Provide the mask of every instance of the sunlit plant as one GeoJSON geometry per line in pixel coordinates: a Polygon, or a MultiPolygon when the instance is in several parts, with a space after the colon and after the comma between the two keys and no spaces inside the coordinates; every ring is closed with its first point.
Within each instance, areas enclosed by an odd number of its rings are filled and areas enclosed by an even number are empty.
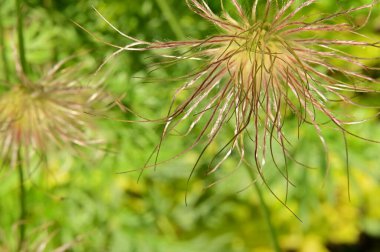
{"type": "Polygon", "coordinates": [[[93,126],[93,115],[101,101],[105,99],[105,94],[100,86],[92,85],[94,86],[80,84],[80,76],[78,76],[78,68],[71,67],[65,69],[61,69],[64,62],[61,62],[48,71],[46,75],[37,81],[31,81],[24,75],[20,68],[19,75],[20,82],[10,87],[9,90],[0,95],[0,122],[1,130],[0,134],[1,144],[1,155],[2,161],[10,161],[13,168],[19,161],[21,155],[25,163],[32,154],[45,155],[55,149],[71,149],[77,146],[89,146],[99,141],[88,136],[93,126]]]}
{"type": "MultiPolygon", "coordinates": [[[[351,97],[356,93],[378,92],[378,81],[362,73],[361,70],[374,69],[365,64],[369,59],[351,54],[349,49],[356,47],[379,51],[380,43],[358,33],[368,21],[372,9],[378,6],[377,2],[339,11],[332,14],[309,15],[307,9],[318,1],[314,0],[300,1],[254,1],[248,12],[237,0],[228,0],[228,4],[233,6],[233,11],[228,12],[221,0],[221,14],[214,12],[204,0],[186,0],[187,4],[192,11],[217,26],[219,33],[200,40],[157,42],[149,42],[134,38],[123,33],[100,15],[111,27],[131,42],[124,46],[112,45],[119,49],[105,61],[124,51],[157,51],[165,59],[161,67],[182,61],[201,61],[201,69],[186,76],[187,80],[176,92],[167,117],[163,119],[165,125],[160,143],[155,149],[157,157],[163,140],[170,133],[177,133],[181,122],[189,122],[188,135],[197,125],[199,134],[183,153],[192,149],[201,143],[207,148],[227,125],[233,125],[234,134],[221,149],[209,167],[208,174],[215,172],[234,151],[240,156],[241,161],[256,169],[258,174],[266,184],[262,169],[267,159],[271,158],[281,174],[288,181],[287,169],[281,169],[278,164],[280,160],[294,159],[289,150],[291,141],[285,129],[286,119],[290,115],[297,118],[299,127],[306,123],[312,125],[319,137],[327,154],[327,144],[322,133],[322,127],[329,125],[339,130],[345,140],[347,135],[360,137],[347,130],[346,125],[360,123],[349,114],[337,114],[329,107],[333,103],[361,106],[351,97]],[[349,18],[354,12],[366,11],[366,15],[361,25],[357,25],[349,18]],[[279,158],[273,151],[274,146],[280,146],[282,153],[279,158]],[[186,99],[178,98],[185,95],[186,99]]],[[[156,157],[154,164],[146,167],[155,166],[158,162],[156,157]]]]}
{"type": "MultiPolygon", "coordinates": [[[[4,39],[5,35],[2,23],[0,23],[0,36],[2,44],[0,48],[4,73],[2,81],[2,87],[0,95],[0,164],[3,172],[5,166],[17,171],[19,184],[19,199],[20,207],[17,229],[19,233],[16,251],[29,251],[32,245],[30,235],[26,228],[30,219],[28,215],[26,181],[32,173],[36,167],[40,168],[41,164],[47,164],[46,159],[55,152],[62,151],[72,154],[80,154],[77,147],[88,147],[98,143],[100,139],[94,133],[94,117],[108,109],[113,103],[112,97],[104,91],[103,80],[92,75],[90,79],[84,75],[83,63],[75,66],[71,61],[74,55],[54,65],[45,71],[41,71],[28,62],[24,39],[23,0],[15,0],[17,43],[10,41],[14,55],[14,64],[8,64],[7,51],[8,44],[4,39]],[[15,65],[15,71],[11,71],[10,65],[15,65]]],[[[44,250],[44,241],[38,250],[44,250]]]]}
{"type": "MultiPolygon", "coordinates": [[[[366,65],[370,59],[351,54],[352,47],[379,53],[380,43],[359,33],[369,19],[371,10],[378,7],[377,2],[339,11],[332,14],[317,14],[307,11],[317,0],[253,1],[248,11],[237,0],[221,1],[221,13],[212,9],[204,0],[187,0],[188,7],[197,14],[217,27],[219,32],[204,39],[183,41],[149,42],[134,38],[121,32],[104,18],[103,19],[120,34],[130,41],[126,46],[111,45],[118,49],[110,58],[124,51],[155,51],[164,58],[162,67],[188,61],[198,64],[199,69],[180,78],[186,79],[176,91],[167,117],[156,120],[164,123],[161,139],[152,156],[155,160],[142,169],[153,167],[162,162],[158,158],[162,142],[171,134],[196,134],[196,138],[183,150],[176,157],[198,146],[204,147],[194,166],[194,171],[204,153],[217,137],[224,138],[225,143],[210,164],[207,174],[215,173],[233,153],[238,155],[250,172],[254,181],[258,177],[267,185],[267,180],[262,170],[269,158],[281,175],[290,184],[286,164],[289,159],[301,164],[292,156],[291,149],[292,140],[286,126],[289,116],[298,121],[298,128],[307,123],[314,128],[327,154],[327,143],[322,133],[323,127],[332,127],[340,131],[344,140],[348,134],[361,138],[350,131],[345,126],[362,122],[347,114],[340,114],[332,109],[331,104],[362,106],[351,96],[358,93],[377,92],[378,81],[366,75],[361,70],[375,69],[366,65]],[[358,26],[350,17],[354,12],[364,12],[368,14],[358,26]],[[231,131],[229,137],[221,131],[231,131]],[[183,133],[183,126],[189,126],[183,133]]],[[[92,142],[86,139],[86,131],[91,125],[86,114],[92,114],[92,106],[100,94],[95,90],[76,86],[73,72],[66,73],[60,79],[57,66],[39,81],[30,81],[24,74],[20,74],[20,81],[0,98],[2,131],[2,160],[11,160],[12,166],[17,166],[29,156],[24,153],[37,152],[44,153],[52,147],[86,146],[92,142]]],[[[257,189],[261,204],[266,208],[261,192],[257,189]]],[[[269,224],[272,234],[275,238],[273,227],[269,224]]],[[[280,251],[278,243],[275,248],[280,251]]],[[[287,204],[276,196],[285,205],[287,204]]]]}
{"type": "Polygon", "coordinates": [[[43,77],[36,81],[31,81],[24,73],[20,64],[17,68],[19,82],[7,87],[7,90],[0,94],[0,159],[2,169],[6,166],[18,171],[20,187],[20,216],[18,225],[19,233],[18,251],[27,251],[29,245],[26,236],[27,210],[26,201],[27,195],[25,186],[26,174],[31,174],[35,167],[45,162],[48,156],[54,152],[63,151],[76,155],[80,154],[78,147],[89,147],[99,143],[100,139],[94,137],[94,116],[108,108],[106,103],[111,101],[110,96],[105,93],[100,84],[86,85],[80,82],[80,67],[63,68],[65,60],[50,69],[43,77]]]}

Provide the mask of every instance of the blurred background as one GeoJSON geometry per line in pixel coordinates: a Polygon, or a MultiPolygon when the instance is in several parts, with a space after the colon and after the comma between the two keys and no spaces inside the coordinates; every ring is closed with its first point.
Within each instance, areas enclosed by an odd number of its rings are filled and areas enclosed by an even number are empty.
{"type": "MultiPolygon", "coordinates": [[[[26,180],[28,213],[27,239],[31,251],[39,247],[44,251],[66,251],[164,251],[185,251],[229,252],[272,251],[270,235],[264,218],[262,205],[245,169],[235,169],[239,159],[232,155],[217,173],[206,177],[203,171],[220,147],[216,142],[205,155],[187,187],[189,175],[197,158],[202,150],[202,145],[176,159],[145,171],[139,179],[139,171],[122,173],[143,167],[160,138],[163,125],[156,123],[132,124],[99,118],[95,134],[105,141],[97,147],[85,149],[83,155],[75,156],[63,150],[48,156],[46,163],[38,167],[29,167],[26,180]]],[[[330,168],[326,175],[326,155],[312,127],[306,125],[301,128],[301,138],[294,142],[291,150],[296,159],[319,169],[307,169],[294,163],[289,164],[290,177],[296,186],[289,189],[287,205],[302,221],[298,219],[272,195],[266,187],[259,182],[282,248],[286,251],[380,251],[380,176],[379,161],[380,145],[348,136],[351,186],[351,202],[347,195],[347,173],[345,163],[344,139],[337,131],[326,126],[323,133],[329,146],[328,164],[330,168]]],[[[23,5],[26,56],[31,69],[31,79],[38,79],[39,75],[55,63],[70,56],[75,56],[71,64],[80,64],[83,79],[92,80],[97,67],[116,50],[103,42],[108,42],[122,46],[130,42],[115,31],[96,14],[94,7],[122,32],[137,38],[149,41],[204,38],[216,32],[216,28],[191,12],[182,0],[109,0],[105,1],[69,0],[62,1],[46,0],[24,0],[23,5]]],[[[172,96],[181,83],[175,78],[189,73],[196,63],[187,62],[168,68],[159,68],[152,72],[151,65],[161,61],[155,52],[130,52],[120,54],[107,63],[97,75],[104,79],[107,91],[122,98],[122,104],[148,118],[159,118],[166,115],[172,96]]],[[[18,192],[17,173],[7,167],[2,167],[0,173],[0,251],[15,251],[17,244],[18,192]]],[[[0,86],[2,90],[17,82],[13,52],[17,45],[15,4],[13,0],[0,0],[1,51],[5,53],[0,63],[0,86]]],[[[170,136],[161,149],[161,159],[170,158],[188,146],[190,139],[170,136]]],[[[367,1],[350,1],[320,0],[311,11],[329,13],[367,1]]],[[[380,121],[376,118],[366,123],[350,127],[352,131],[367,138],[380,140],[380,121]]],[[[363,33],[380,41],[380,12],[377,4],[363,33]]],[[[287,182],[274,171],[273,163],[265,167],[271,188],[282,194],[287,182]]],[[[378,109],[341,108],[336,107],[337,113],[351,113],[362,119],[378,114],[378,109]]],[[[137,119],[135,115],[115,108],[108,112],[107,117],[127,120],[137,119]]],[[[379,105],[379,95],[360,95],[362,103],[379,105]]],[[[296,135],[298,122],[289,120],[287,128],[296,135]]],[[[353,20],[363,20],[365,13],[359,13],[353,20]]],[[[217,11],[219,1],[208,1],[217,11]]],[[[373,71],[368,74],[379,78],[379,72],[373,71]]],[[[362,57],[373,57],[358,49],[362,57]]]]}

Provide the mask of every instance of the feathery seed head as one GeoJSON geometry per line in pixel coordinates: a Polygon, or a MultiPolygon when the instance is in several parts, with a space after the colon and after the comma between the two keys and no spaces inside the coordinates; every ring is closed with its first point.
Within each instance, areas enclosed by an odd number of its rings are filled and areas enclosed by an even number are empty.
{"type": "Polygon", "coordinates": [[[13,162],[17,161],[19,152],[23,151],[24,155],[28,155],[32,152],[36,152],[44,154],[50,150],[50,147],[71,147],[76,145],[85,146],[96,142],[93,140],[89,140],[88,131],[92,126],[90,113],[95,112],[95,105],[104,98],[104,93],[97,88],[80,86],[77,80],[76,71],[74,68],[59,71],[62,64],[58,64],[43,78],[34,83],[27,79],[23,74],[19,72],[21,82],[15,85],[9,90],[0,95],[0,154],[3,161],[9,159],[13,162]]]}
{"type": "Polygon", "coordinates": [[[256,94],[270,82],[273,81],[271,76],[277,76],[282,73],[286,73],[287,66],[292,62],[296,62],[292,56],[276,35],[270,34],[269,25],[259,23],[255,29],[251,27],[243,32],[237,31],[230,35],[232,40],[226,42],[218,48],[216,52],[210,52],[214,57],[213,62],[222,61],[228,68],[230,77],[232,77],[234,85],[240,85],[242,89],[250,95],[250,90],[256,94]]]}
{"type": "MultiPolygon", "coordinates": [[[[350,54],[345,48],[354,47],[371,48],[380,52],[380,43],[358,33],[359,27],[355,27],[350,20],[346,22],[341,20],[357,11],[370,10],[379,3],[375,1],[369,4],[318,17],[301,15],[301,11],[315,3],[317,0],[307,0],[300,3],[294,0],[280,1],[254,1],[249,16],[237,0],[228,0],[234,6],[235,15],[231,16],[222,5],[222,14],[217,16],[204,0],[186,0],[188,6],[196,13],[211,22],[219,28],[221,33],[202,40],[158,42],[150,42],[139,40],[124,34],[102,17],[114,30],[133,42],[125,46],[114,46],[118,49],[111,57],[123,51],[167,50],[176,49],[181,55],[163,55],[171,64],[181,60],[197,59],[204,63],[202,69],[193,73],[185,84],[175,92],[174,100],[178,100],[181,93],[192,92],[179,106],[172,105],[168,115],[162,137],[166,137],[169,132],[177,131],[181,122],[191,120],[187,133],[191,132],[198,124],[200,134],[185,151],[191,150],[203,140],[207,148],[215,139],[226,124],[233,125],[233,135],[217,155],[220,162],[210,165],[209,173],[214,172],[235,151],[239,154],[243,162],[256,166],[258,173],[262,178],[262,166],[269,154],[281,174],[288,180],[287,176],[277,165],[279,157],[273,153],[273,146],[277,144],[282,150],[282,160],[293,159],[289,150],[290,142],[285,131],[286,116],[291,113],[298,118],[299,126],[305,122],[313,126],[327,152],[327,145],[322,133],[322,122],[317,120],[318,113],[327,119],[344,134],[353,134],[345,129],[345,125],[358,123],[347,115],[336,116],[329,108],[329,104],[334,101],[349,105],[358,105],[349,94],[355,92],[377,92],[379,82],[361,73],[359,69],[372,69],[364,64],[368,59],[350,54]],[[247,143],[248,139],[253,143],[249,149],[247,143]],[[245,152],[251,152],[248,157],[245,152]],[[349,34],[351,39],[346,39],[349,34]]],[[[160,150],[161,141],[156,150],[160,150]]]]}

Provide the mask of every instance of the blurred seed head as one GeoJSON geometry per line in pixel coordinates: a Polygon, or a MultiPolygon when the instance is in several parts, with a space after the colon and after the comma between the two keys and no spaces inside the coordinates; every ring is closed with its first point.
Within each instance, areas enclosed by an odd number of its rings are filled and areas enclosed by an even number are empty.
{"type": "MultiPolygon", "coordinates": [[[[327,152],[327,144],[322,133],[322,127],[330,125],[342,132],[344,139],[347,134],[355,135],[345,128],[346,125],[361,122],[346,114],[335,115],[330,109],[330,104],[338,102],[347,105],[361,106],[352,97],[354,93],[377,92],[379,82],[361,73],[363,69],[373,69],[365,64],[374,59],[350,54],[350,50],[357,47],[379,53],[380,43],[358,32],[368,21],[372,8],[379,8],[378,1],[330,14],[311,14],[307,10],[317,0],[297,1],[293,0],[281,1],[254,1],[250,10],[245,10],[237,0],[226,1],[235,9],[230,14],[222,4],[220,15],[215,13],[204,0],[186,0],[188,6],[197,14],[218,27],[220,33],[201,40],[154,42],[143,41],[124,34],[102,17],[113,29],[132,42],[124,46],[114,46],[118,49],[110,58],[124,51],[140,51],[157,50],[166,60],[162,66],[176,64],[180,61],[199,61],[203,64],[200,70],[187,76],[188,81],[176,91],[171,108],[166,118],[162,138],[179,130],[181,122],[190,122],[186,135],[198,128],[199,134],[185,151],[190,150],[202,142],[207,149],[216,138],[221,131],[232,125],[234,133],[222,148],[210,165],[208,173],[215,172],[234,151],[239,154],[241,161],[257,169],[258,175],[262,177],[262,167],[269,155],[280,172],[288,181],[287,173],[277,165],[279,159],[285,160],[293,158],[289,150],[291,143],[284,126],[287,115],[295,116],[298,120],[298,126],[307,123],[314,128],[327,152]],[[359,27],[348,18],[355,12],[366,12],[365,20],[359,27]],[[275,144],[283,150],[280,158],[273,150],[275,144]],[[188,97],[184,100],[179,99],[184,93],[188,97]],[[176,55],[168,55],[165,50],[171,53],[176,52],[176,55]],[[322,123],[324,119],[328,119],[329,123],[322,123]],[[323,119],[317,121],[317,115],[323,119]]],[[[158,155],[162,140],[156,149],[158,155]]]]}
{"type": "Polygon", "coordinates": [[[65,62],[61,62],[48,71],[45,76],[38,80],[33,82],[26,77],[18,67],[19,82],[0,95],[0,154],[2,161],[11,161],[13,167],[22,154],[23,160],[31,155],[37,153],[43,155],[54,149],[60,148],[71,149],[77,146],[88,146],[99,142],[99,140],[91,139],[90,134],[94,127],[93,116],[105,100],[106,95],[99,84],[92,86],[80,84],[79,68],[72,67],[63,69],[62,67],[65,62]]]}

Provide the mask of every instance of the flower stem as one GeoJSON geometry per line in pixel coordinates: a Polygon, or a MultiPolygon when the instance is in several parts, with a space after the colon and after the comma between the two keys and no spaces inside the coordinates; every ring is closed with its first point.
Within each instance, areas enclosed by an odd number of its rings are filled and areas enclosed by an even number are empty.
{"type": "Polygon", "coordinates": [[[3,67],[4,75],[4,77],[6,81],[9,81],[9,67],[6,52],[5,35],[4,27],[3,26],[2,19],[0,16],[0,39],[1,55],[3,67]]]}
{"type": "MultiPolygon", "coordinates": [[[[273,248],[273,251],[277,252],[281,252],[280,244],[279,242],[277,233],[275,228],[272,222],[268,205],[266,203],[262,192],[260,187],[258,183],[254,182],[254,185],[258,196],[260,201],[260,203],[265,220],[269,229],[271,239],[273,248]]],[[[253,171],[248,167],[247,168],[248,172],[253,180],[256,180],[256,177],[253,171]]]]}
{"type": "Polygon", "coordinates": [[[17,166],[19,183],[19,201],[20,207],[19,224],[20,222],[19,231],[18,250],[16,251],[23,251],[23,247],[25,239],[26,227],[26,214],[27,216],[26,207],[26,193],[24,175],[23,164],[22,166],[21,154],[19,150],[18,157],[18,162],[17,166]]]}
{"type": "MultiPolygon", "coordinates": [[[[26,193],[24,179],[24,175],[23,164],[21,156],[21,149],[18,152],[18,162],[17,166],[20,192],[19,193],[20,213],[19,218],[20,226],[19,230],[18,251],[22,251],[25,239],[26,227],[26,193]]],[[[21,67],[25,75],[28,71],[25,50],[24,38],[23,27],[22,2],[22,0],[16,0],[17,25],[18,45],[18,50],[20,59],[21,67]]]]}
{"type": "Polygon", "coordinates": [[[169,23],[170,27],[174,33],[176,35],[177,39],[182,40],[186,37],[178,24],[178,22],[172,12],[170,6],[167,1],[168,0],[156,0],[156,2],[161,10],[164,16],[168,23],[169,23]]]}
{"type": "Polygon", "coordinates": [[[17,22],[17,26],[18,44],[18,48],[21,66],[24,73],[27,74],[28,70],[27,65],[25,50],[24,36],[23,27],[23,23],[22,4],[22,0],[16,0],[16,4],[17,22]]]}

